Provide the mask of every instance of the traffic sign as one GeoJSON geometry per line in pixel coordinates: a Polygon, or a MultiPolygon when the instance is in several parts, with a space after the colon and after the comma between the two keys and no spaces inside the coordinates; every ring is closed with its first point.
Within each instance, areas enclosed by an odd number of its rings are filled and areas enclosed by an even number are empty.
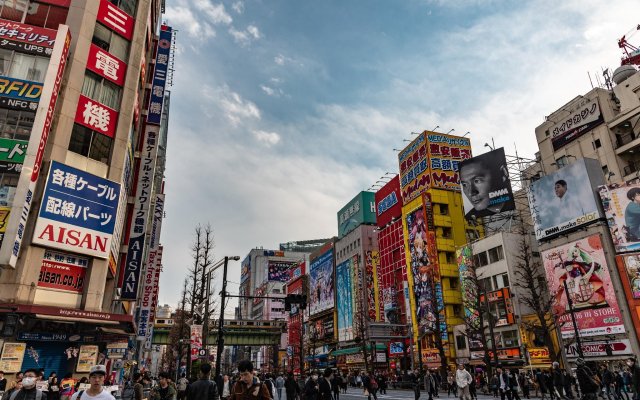
{"type": "Polygon", "coordinates": [[[199,357],[206,357],[207,355],[207,350],[205,349],[199,349],[198,353],[199,357]]]}

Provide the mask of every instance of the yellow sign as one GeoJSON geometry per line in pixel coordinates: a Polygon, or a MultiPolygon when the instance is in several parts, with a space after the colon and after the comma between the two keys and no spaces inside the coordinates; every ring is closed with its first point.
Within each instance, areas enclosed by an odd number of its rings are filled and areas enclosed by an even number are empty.
{"type": "Polygon", "coordinates": [[[98,353],[98,346],[94,345],[84,345],[80,347],[77,364],[76,372],[89,372],[92,366],[96,365],[97,361],[98,353]]]}
{"type": "Polygon", "coordinates": [[[26,343],[5,343],[3,347],[2,355],[0,358],[0,369],[6,373],[14,373],[20,371],[23,360],[26,347],[26,343]]]}

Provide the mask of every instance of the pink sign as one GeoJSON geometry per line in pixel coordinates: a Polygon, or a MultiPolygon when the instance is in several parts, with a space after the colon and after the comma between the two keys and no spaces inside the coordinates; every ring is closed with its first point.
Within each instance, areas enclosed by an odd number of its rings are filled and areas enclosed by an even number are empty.
{"type": "Polygon", "coordinates": [[[554,296],[554,313],[558,320],[563,337],[574,337],[574,332],[564,284],[565,282],[572,300],[574,313],[580,336],[594,336],[621,333],[625,331],[622,318],[610,276],[602,246],[601,237],[596,234],[562,246],[557,247],[542,253],[544,265],[548,281],[550,293],[554,296]]]}

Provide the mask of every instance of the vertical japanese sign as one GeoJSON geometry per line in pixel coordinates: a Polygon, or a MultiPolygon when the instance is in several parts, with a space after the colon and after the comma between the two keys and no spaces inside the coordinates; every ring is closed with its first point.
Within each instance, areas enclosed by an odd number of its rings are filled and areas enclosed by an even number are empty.
{"type": "Polygon", "coordinates": [[[150,198],[153,192],[153,186],[158,146],[158,126],[147,125],[145,135],[139,167],[135,201],[133,211],[126,261],[122,278],[122,299],[133,300],[137,298],[140,275],[143,262],[145,239],[150,208],[150,198]]]}
{"type": "Polygon", "coordinates": [[[15,267],[18,259],[36,184],[38,179],[56,105],[68,57],[71,39],[68,27],[64,25],[60,25],[58,30],[41,97],[28,146],[27,152],[14,199],[6,232],[6,236],[10,240],[4,240],[0,252],[0,264],[15,267]]]}
{"type": "Polygon", "coordinates": [[[479,329],[479,312],[478,308],[479,300],[479,296],[477,284],[477,278],[475,272],[475,267],[473,264],[473,253],[470,245],[466,245],[456,250],[462,293],[462,301],[466,318],[469,322],[468,325],[472,328],[479,329]]]}
{"type": "Polygon", "coordinates": [[[367,306],[368,310],[367,314],[370,321],[379,321],[379,301],[377,273],[377,267],[379,263],[379,255],[378,251],[367,251],[365,257],[366,257],[365,264],[366,274],[365,272],[366,286],[366,292],[367,306]]]}
{"type": "Polygon", "coordinates": [[[157,51],[150,98],[147,119],[147,123],[152,124],[160,124],[164,99],[164,92],[166,84],[171,47],[172,37],[172,28],[166,25],[162,25],[157,46],[157,51]]]}
{"type": "Polygon", "coordinates": [[[157,307],[158,303],[159,291],[159,286],[160,274],[162,270],[162,260],[163,248],[161,245],[156,252],[154,272],[152,287],[153,285],[153,291],[150,312],[150,318],[149,316],[151,322],[150,327],[147,331],[146,340],[144,346],[145,349],[151,349],[153,332],[157,307]]]}
{"type": "Polygon", "coordinates": [[[100,0],[100,3],[97,16],[97,20],[128,40],[132,40],[134,27],[134,18],[123,11],[108,0],[100,0]]]}
{"type": "Polygon", "coordinates": [[[195,325],[191,325],[190,337],[191,349],[191,359],[194,360],[198,359],[198,355],[199,351],[202,347],[203,326],[194,324],[195,325]]]}
{"type": "Polygon", "coordinates": [[[400,176],[400,186],[403,200],[405,204],[418,196],[426,187],[427,182],[424,177],[428,176],[429,168],[427,153],[426,135],[422,132],[418,137],[399,153],[398,157],[400,176]]]}
{"type": "Polygon", "coordinates": [[[90,46],[87,64],[87,68],[108,80],[120,86],[123,86],[125,78],[127,66],[123,61],[112,55],[108,52],[92,43],[90,46]]]}
{"type": "Polygon", "coordinates": [[[103,258],[108,258],[120,194],[120,185],[116,183],[55,161],[52,161],[36,225],[34,231],[33,243],[50,247],[103,258]]]}
{"type": "Polygon", "coordinates": [[[115,137],[115,133],[118,117],[118,112],[102,104],[83,95],[80,95],[79,98],[74,121],[81,125],[105,135],[111,138],[115,137]]]}

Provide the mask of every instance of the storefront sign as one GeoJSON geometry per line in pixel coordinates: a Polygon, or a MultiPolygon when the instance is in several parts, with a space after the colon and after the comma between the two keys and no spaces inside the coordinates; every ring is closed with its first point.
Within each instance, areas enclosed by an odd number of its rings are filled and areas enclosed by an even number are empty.
{"type": "Polygon", "coordinates": [[[114,137],[118,118],[118,112],[100,103],[80,94],[74,122],[112,138],[114,137]]]}
{"type": "Polygon", "coordinates": [[[21,164],[24,162],[26,150],[28,145],[28,141],[12,139],[0,138],[0,162],[8,162],[12,163],[21,164]]]}
{"type": "Polygon", "coordinates": [[[32,332],[22,332],[18,334],[16,339],[20,341],[32,341],[55,342],[81,342],[86,341],[87,337],[83,335],[72,334],[64,333],[50,333],[42,332],[44,333],[32,332]]]}
{"type": "Polygon", "coordinates": [[[44,256],[39,276],[38,287],[50,288],[80,294],[83,292],[86,273],[89,262],[88,258],[79,257],[69,254],[64,254],[46,250],[44,256]]]}
{"type": "Polygon", "coordinates": [[[100,5],[98,11],[97,18],[95,18],[118,34],[129,40],[132,40],[134,25],[134,18],[107,0],[100,0],[100,5]]]}
{"type": "Polygon", "coordinates": [[[0,76],[0,96],[6,98],[20,100],[28,102],[38,102],[41,96],[43,89],[43,84],[38,82],[29,81],[15,78],[0,76]]]}
{"type": "Polygon", "coordinates": [[[530,348],[532,349],[528,349],[529,356],[532,360],[535,359],[548,359],[550,356],[548,349],[544,348],[530,348]]]}
{"type": "Polygon", "coordinates": [[[162,111],[164,100],[164,92],[168,75],[168,66],[170,57],[172,41],[172,28],[166,25],[162,25],[157,46],[157,51],[153,76],[151,92],[147,117],[147,123],[160,125],[161,120],[162,111]]]}
{"type": "Polygon", "coordinates": [[[0,48],[5,49],[11,51],[15,51],[18,53],[47,57],[51,56],[52,50],[50,47],[34,44],[27,43],[13,40],[5,39],[0,39],[0,48]]]}
{"type": "Polygon", "coordinates": [[[107,359],[122,359],[125,355],[128,348],[128,342],[116,342],[114,343],[108,343],[106,347],[107,353],[107,359]]]}
{"type": "Polygon", "coordinates": [[[34,233],[33,243],[49,247],[107,259],[108,258],[120,193],[120,185],[116,183],[58,162],[52,161],[34,233]]]}
{"type": "Polygon", "coordinates": [[[123,86],[125,78],[127,66],[124,62],[112,55],[110,53],[94,44],[90,44],[89,54],[87,62],[87,68],[108,80],[120,86],[123,86]]]}
{"type": "MultiPolygon", "coordinates": [[[[49,48],[53,48],[56,37],[56,30],[49,29],[20,23],[3,19],[0,19],[0,38],[32,45],[41,46],[49,48]]],[[[0,48],[6,48],[1,46],[0,46],[0,48]]]]}
{"type": "MultiPolygon", "coordinates": [[[[607,346],[609,346],[611,355],[617,356],[618,355],[629,355],[633,354],[629,339],[620,339],[606,342],[607,341],[583,342],[582,345],[582,352],[584,357],[607,356],[607,346]]],[[[578,358],[577,345],[575,343],[564,347],[568,358],[578,358]]]]}
{"type": "Polygon", "coordinates": [[[353,364],[364,363],[364,355],[361,353],[357,353],[355,354],[350,354],[346,355],[346,363],[349,364],[353,364]]]}
{"type": "Polygon", "coordinates": [[[23,361],[24,355],[26,348],[26,343],[4,343],[1,357],[0,358],[0,369],[5,373],[15,373],[21,370],[21,366],[23,361]]]}
{"type": "Polygon", "coordinates": [[[78,359],[76,368],[76,372],[89,372],[92,366],[96,365],[98,356],[98,346],[94,345],[81,345],[78,355],[78,359]]]}

